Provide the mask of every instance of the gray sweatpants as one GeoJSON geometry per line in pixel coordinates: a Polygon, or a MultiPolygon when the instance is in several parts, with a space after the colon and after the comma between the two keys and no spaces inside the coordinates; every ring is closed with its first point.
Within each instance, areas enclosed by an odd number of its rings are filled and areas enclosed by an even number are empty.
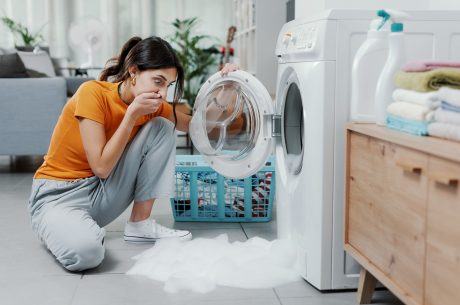
{"type": "Polygon", "coordinates": [[[95,176],[72,181],[63,181],[44,179],[34,179],[29,204],[32,227],[39,237],[62,265],[70,271],[80,271],[98,266],[103,260],[105,251],[103,241],[105,234],[103,227],[118,217],[133,201],[137,202],[155,198],[169,198],[173,196],[174,188],[175,144],[176,135],[173,124],[164,118],[158,117],[150,121],[140,129],[138,133],[125,149],[117,165],[106,179],[101,179],[95,176]]]}

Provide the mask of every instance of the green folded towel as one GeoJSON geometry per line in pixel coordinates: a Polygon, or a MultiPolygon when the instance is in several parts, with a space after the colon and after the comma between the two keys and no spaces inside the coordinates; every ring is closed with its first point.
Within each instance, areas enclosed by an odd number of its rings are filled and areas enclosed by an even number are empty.
{"type": "Polygon", "coordinates": [[[450,68],[441,68],[429,71],[423,72],[408,72],[400,71],[396,73],[394,79],[396,86],[401,88],[406,89],[424,92],[436,90],[443,86],[447,86],[456,89],[460,89],[460,69],[450,68]]]}

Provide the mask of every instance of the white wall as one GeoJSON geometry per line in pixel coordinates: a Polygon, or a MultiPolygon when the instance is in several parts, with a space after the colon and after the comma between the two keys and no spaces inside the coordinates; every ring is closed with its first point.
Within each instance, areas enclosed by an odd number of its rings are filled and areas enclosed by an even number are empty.
{"type": "Polygon", "coordinates": [[[430,9],[437,10],[460,10],[460,1],[458,0],[431,0],[430,3],[430,9]]]}
{"type": "MultiPolygon", "coordinates": [[[[28,27],[33,32],[37,31],[44,26],[43,31],[45,37],[48,26],[49,14],[48,6],[45,4],[49,0],[0,0],[0,17],[6,16],[11,17],[28,27]]],[[[0,47],[11,47],[14,45],[12,36],[4,28],[2,23],[0,23],[0,47]]]]}
{"type": "Polygon", "coordinates": [[[375,10],[385,8],[389,8],[405,10],[445,10],[460,9],[460,0],[387,0],[383,1],[379,0],[296,0],[295,7],[295,18],[301,18],[317,14],[328,9],[370,9],[375,10]]]}

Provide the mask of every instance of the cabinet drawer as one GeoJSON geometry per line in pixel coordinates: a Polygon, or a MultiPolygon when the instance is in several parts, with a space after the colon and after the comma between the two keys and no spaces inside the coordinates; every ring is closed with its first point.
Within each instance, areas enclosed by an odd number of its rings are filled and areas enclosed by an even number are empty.
{"type": "Polygon", "coordinates": [[[444,160],[434,157],[430,157],[429,171],[427,176],[430,176],[428,202],[427,235],[426,270],[425,293],[425,304],[434,305],[440,304],[445,305],[450,305],[459,304],[460,296],[460,188],[459,184],[460,180],[460,164],[444,160]]]}
{"type": "Polygon", "coordinates": [[[349,140],[349,162],[347,220],[348,229],[346,239],[349,244],[369,260],[418,304],[423,304],[423,269],[425,257],[425,221],[426,213],[427,179],[424,174],[428,168],[428,155],[390,143],[356,133],[351,133],[349,140]]]}

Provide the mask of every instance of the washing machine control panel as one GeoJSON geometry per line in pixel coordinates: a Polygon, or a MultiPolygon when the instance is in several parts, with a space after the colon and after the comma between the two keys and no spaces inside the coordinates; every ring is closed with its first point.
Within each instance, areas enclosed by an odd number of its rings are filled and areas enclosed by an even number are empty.
{"type": "Polygon", "coordinates": [[[297,49],[313,49],[315,44],[317,33],[317,27],[313,26],[311,26],[311,27],[299,29],[298,39],[297,40],[294,45],[297,49]]]}
{"type": "Polygon", "coordinates": [[[296,25],[284,28],[280,34],[276,50],[279,63],[288,62],[295,62],[309,60],[331,60],[335,58],[336,43],[335,38],[337,31],[337,25],[335,20],[330,21],[320,20],[314,22],[296,25]]]}
{"type": "Polygon", "coordinates": [[[311,27],[303,28],[296,29],[296,31],[291,31],[285,32],[282,41],[284,45],[288,48],[305,49],[312,49],[314,48],[317,35],[317,27],[312,25],[311,27]]]}

